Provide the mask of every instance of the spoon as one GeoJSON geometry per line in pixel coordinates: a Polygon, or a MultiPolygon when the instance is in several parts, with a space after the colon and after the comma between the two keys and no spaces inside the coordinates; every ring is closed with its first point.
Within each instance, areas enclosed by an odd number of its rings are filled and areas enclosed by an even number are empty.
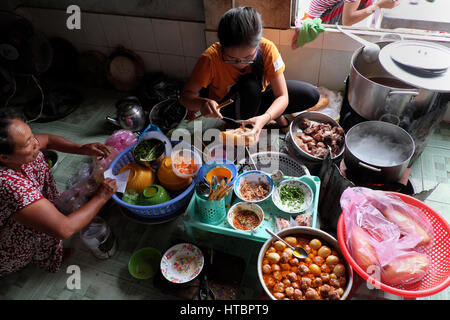
{"type": "Polygon", "coordinates": [[[380,47],[376,44],[368,41],[357,36],[343,29],[337,24],[336,25],[337,29],[351,38],[365,46],[363,47],[362,53],[363,59],[368,63],[372,63],[378,60],[378,56],[380,51],[380,47]]]}
{"type": "Polygon", "coordinates": [[[274,233],[274,232],[267,228],[265,230],[270,234],[278,239],[288,246],[289,248],[293,250],[293,252],[294,256],[301,259],[305,259],[308,258],[308,254],[305,249],[299,246],[294,247],[289,244],[280,237],[274,233]]]}

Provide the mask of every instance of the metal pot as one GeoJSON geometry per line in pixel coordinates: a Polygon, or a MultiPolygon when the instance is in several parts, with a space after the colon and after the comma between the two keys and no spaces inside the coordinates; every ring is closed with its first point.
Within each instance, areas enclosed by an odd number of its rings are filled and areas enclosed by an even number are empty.
{"type": "Polygon", "coordinates": [[[347,133],[345,139],[345,143],[344,162],[348,170],[362,179],[368,179],[372,182],[395,182],[400,180],[414,153],[415,149],[415,145],[411,136],[403,129],[393,124],[381,121],[366,121],[353,126],[347,133]]]}
{"type": "Polygon", "coordinates": [[[116,108],[117,118],[113,118],[108,116],[105,119],[114,124],[123,128],[124,129],[132,131],[138,131],[145,127],[146,121],[146,117],[143,109],[137,97],[131,96],[120,100],[116,102],[116,108]]]}
{"type": "MultiPolygon", "coordinates": [[[[401,126],[407,128],[413,120],[427,113],[430,106],[437,96],[437,92],[412,86],[396,78],[384,69],[379,60],[372,63],[367,63],[362,56],[362,47],[354,52],[351,59],[351,68],[349,80],[348,100],[353,110],[367,120],[380,120],[390,122],[401,126]]],[[[377,43],[381,49],[393,41],[381,41],[377,43]]]]}

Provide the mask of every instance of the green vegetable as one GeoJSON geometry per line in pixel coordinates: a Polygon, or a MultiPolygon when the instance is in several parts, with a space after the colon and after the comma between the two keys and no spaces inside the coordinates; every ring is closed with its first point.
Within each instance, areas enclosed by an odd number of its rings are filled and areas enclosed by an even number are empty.
{"type": "Polygon", "coordinates": [[[294,209],[300,208],[304,202],[305,201],[304,197],[305,195],[303,191],[300,187],[294,185],[288,184],[284,184],[280,189],[280,199],[283,205],[286,205],[293,208],[294,209]]]}
{"type": "Polygon", "coordinates": [[[162,155],[165,150],[165,143],[159,140],[155,139],[147,139],[149,140],[144,140],[137,145],[134,151],[134,155],[137,160],[144,161],[153,161],[155,160],[162,155]]]}

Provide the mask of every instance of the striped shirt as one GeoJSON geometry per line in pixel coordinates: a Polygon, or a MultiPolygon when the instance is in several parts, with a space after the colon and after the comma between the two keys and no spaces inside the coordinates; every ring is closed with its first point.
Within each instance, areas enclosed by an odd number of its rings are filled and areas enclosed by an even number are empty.
{"type": "Polygon", "coordinates": [[[308,11],[308,16],[311,18],[320,18],[325,11],[332,8],[334,6],[338,3],[342,1],[347,2],[354,2],[359,0],[311,0],[308,11]]]}

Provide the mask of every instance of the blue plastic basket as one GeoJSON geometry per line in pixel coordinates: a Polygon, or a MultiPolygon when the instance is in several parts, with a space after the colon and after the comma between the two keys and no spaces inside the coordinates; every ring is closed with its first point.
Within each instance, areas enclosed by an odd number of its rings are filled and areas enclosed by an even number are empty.
{"type": "MultiPolygon", "coordinates": [[[[169,216],[176,212],[181,211],[187,206],[192,197],[197,179],[193,179],[193,181],[186,190],[169,201],[158,205],[145,206],[133,205],[123,201],[120,198],[116,192],[111,198],[122,207],[141,217],[150,218],[162,218],[166,216],[169,216]]],[[[121,168],[127,164],[135,162],[132,151],[136,144],[134,144],[121,152],[112,162],[109,168],[111,168],[114,175],[118,174],[121,168]]],[[[173,147],[181,141],[171,140],[173,147]]],[[[195,152],[198,153],[194,148],[191,149],[195,152]]]]}

